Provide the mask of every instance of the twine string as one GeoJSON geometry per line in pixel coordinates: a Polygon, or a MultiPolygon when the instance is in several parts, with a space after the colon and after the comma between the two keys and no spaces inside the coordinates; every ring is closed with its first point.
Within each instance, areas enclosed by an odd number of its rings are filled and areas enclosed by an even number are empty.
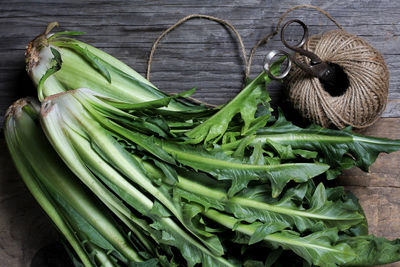
{"type": "MultiPolygon", "coordinates": [[[[304,47],[308,50],[316,54],[324,61],[338,64],[348,76],[350,85],[342,96],[334,97],[325,91],[318,78],[310,77],[294,65],[285,81],[288,88],[288,96],[294,107],[307,119],[324,127],[332,125],[342,128],[348,125],[358,128],[368,127],[378,120],[385,109],[387,103],[389,76],[388,70],[380,53],[361,38],[347,33],[337,21],[326,11],[313,5],[299,5],[285,11],[281,16],[273,32],[262,37],[251,50],[248,59],[246,55],[246,51],[241,37],[237,30],[228,22],[222,19],[206,15],[195,14],[184,17],[166,30],[157,38],[152,47],[148,62],[146,78],[150,81],[150,74],[153,57],[158,44],[167,34],[189,19],[200,18],[214,21],[231,29],[237,38],[245,69],[245,79],[249,78],[251,70],[252,61],[258,47],[266,43],[278,33],[282,23],[288,14],[295,10],[303,8],[310,8],[318,11],[324,15],[336,25],[339,29],[309,37],[304,47]]],[[[190,98],[194,102],[212,105],[190,98]]],[[[301,57],[298,59],[307,62],[307,58],[301,57]]]]}
{"type": "Polygon", "coordinates": [[[156,40],[153,44],[151,50],[148,61],[146,75],[146,79],[150,81],[151,64],[152,64],[154,54],[157,47],[159,43],[167,34],[175,29],[180,25],[184,23],[189,20],[197,18],[210,20],[218,23],[225,26],[231,30],[235,35],[239,43],[241,53],[245,67],[246,69],[248,64],[245,47],[241,36],[234,26],[227,21],[216,17],[206,15],[198,14],[192,14],[181,19],[173,25],[164,31],[156,40]]]}

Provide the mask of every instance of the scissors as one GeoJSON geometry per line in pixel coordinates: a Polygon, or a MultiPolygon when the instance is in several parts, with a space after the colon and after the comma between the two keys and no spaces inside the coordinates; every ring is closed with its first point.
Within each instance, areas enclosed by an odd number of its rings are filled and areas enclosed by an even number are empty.
{"type": "Polygon", "coordinates": [[[337,70],[338,66],[334,64],[327,62],[322,61],[317,55],[313,53],[302,48],[308,38],[308,28],[302,20],[294,19],[286,22],[282,28],[281,33],[281,40],[284,45],[291,50],[300,54],[310,59],[310,63],[308,64],[299,60],[294,56],[285,51],[281,50],[272,50],[266,55],[264,69],[268,74],[270,78],[275,79],[281,79],[285,78],[288,74],[291,68],[293,62],[305,72],[311,76],[318,77],[321,82],[322,83],[334,86],[338,78],[337,75],[337,70]],[[303,35],[301,40],[295,45],[291,45],[286,41],[285,36],[285,31],[289,25],[294,23],[299,24],[303,29],[303,35]],[[275,62],[274,59],[278,56],[286,56],[288,60],[288,63],[285,69],[283,69],[279,75],[275,75],[271,73],[270,69],[271,65],[275,62]]]}

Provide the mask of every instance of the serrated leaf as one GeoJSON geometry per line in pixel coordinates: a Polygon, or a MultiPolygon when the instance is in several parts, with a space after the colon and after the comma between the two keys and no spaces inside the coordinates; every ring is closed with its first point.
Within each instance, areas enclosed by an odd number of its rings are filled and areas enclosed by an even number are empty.
{"type": "MultiPolygon", "coordinates": [[[[350,246],[345,243],[338,243],[339,238],[337,229],[333,228],[317,232],[304,236],[300,236],[297,232],[291,231],[283,231],[264,236],[263,241],[275,248],[279,247],[286,250],[291,250],[309,263],[319,266],[335,266],[342,265],[355,259],[355,252],[350,246]]],[[[242,224],[236,219],[232,217],[213,210],[209,210],[203,214],[208,218],[218,223],[220,223],[229,229],[236,231],[243,235],[252,236],[256,231],[259,226],[259,223],[251,224],[242,224]]]]}
{"type": "Polygon", "coordinates": [[[338,130],[326,129],[316,125],[312,125],[304,129],[296,126],[286,120],[281,112],[278,118],[274,125],[259,130],[256,137],[253,142],[255,143],[260,141],[265,143],[272,142],[278,143],[283,146],[290,146],[294,149],[301,149],[318,152],[318,157],[322,163],[323,161],[333,167],[329,174],[329,178],[333,178],[339,174],[341,170],[349,168],[354,165],[367,172],[369,167],[375,160],[380,152],[390,153],[400,149],[400,140],[392,140],[384,138],[369,137],[354,133],[349,129],[338,130]],[[351,157],[347,156],[349,153],[351,157]]]}
{"type": "Polygon", "coordinates": [[[189,202],[194,202],[199,204],[203,206],[205,210],[212,208],[219,210],[224,210],[224,204],[220,201],[203,195],[195,194],[191,192],[177,188],[174,188],[174,194],[175,194],[181,198],[182,198],[189,202]]]}
{"type": "Polygon", "coordinates": [[[278,196],[284,187],[289,181],[293,180],[297,182],[304,182],[311,178],[324,172],[330,167],[327,165],[316,163],[293,163],[273,165],[258,165],[249,163],[249,159],[238,159],[228,156],[223,151],[211,152],[206,150],[199,146],[180,145],[169,142],[162,142],[162,148],[175,157],[177,161],[184,165],[189,166],[197,170],[206,171],[218,179],[223,180],[231,180],[232,184],[228,194],[232,196],[247,186],[250,181],[254,181],[270,182],[272,186],[273,192],[272,193],[274,197],[278,196]]]}
{"type": "Polygon", "coordinates": [[[251,237],[248,244],[251,245],[257,243],[261,241],[267,236],[273,233],[284,230],[286,227],[287,229],[287,225],[288,224],[277,221],[279,222],[273,222],[266,224],[259,223],[259,225],[251,237]]]}
{"type": "Polygon", "coordinates": [[[123,127],[117,123],[111,120],[104,116],[104,111],[101,112],[97,110],[101,107],[105,110],[108,117],[115,118],[119,115],[122,116],[130,116],[121,111],[111,108],[104,103],[99,100],[94,100],[92,91],[85,89],[79,89],[74,91],[73,95],[85,108],[102,126],[108,130],[113,132],[125,138],[146,150],[156,157],[169,163],[175,164],[175,160],[157,144],[152,136],[149,137],[123,127]]]}
{"type": "MultiPolygon", "coordinates": [[[[262,85],[257,84],[262,80],[263,76],[261,74],[258,79],[255,80],[249,85],[241,91],[238,95],[219,111],[200,125],[185,134],[190,138],[186,143],[197,144],[204,141],[205,143],[217,140],[222,137],[225,132],[228,128],[229,124],[234,116],[238,113],[241,114],[244,121],[244,125],[242,131],[244,134],[248,129],[252,121],[255,120],[254,115],[258,104],[262,101],[260,98],[264,89],[262,85]]],[[[262,122],[266,122],[264,119],[262,122]]]]}
{"type": "Polygon", "coordinates": [[[152,209],[151,207],[150,213],[156,215],[160,217],[168,217],[172,215],[159,201],[154,201],[153,204],[152,209]]]}
{"type": "MultiPolygon", "coordinates": [[[[279,201],[269,203],[249,197],[252,187],[245,190],[243,195],[239,194],[231,199],[226,204],[228,210],[234,214],[236,218],[252,223],[256,221],[260,221],[267,224],[276,223],[287,226],[286,228],[295,229],[300,232],[321,230],[333,227],[336,227],[341,230],[346,230],[365,221],[365,217],[358,212],[359,208],[356,203],[344,202],[340,199],[335,201],[331,201],[327,199],[325,189],[321,183],[315,190],[311,199],[310,208],[306,209],[303,206],[303,202],[307,203],[309,201],[304,200],[306,186],[300,185],[295,188],[291,188],[283,195],[279,201]]],[[[258,186],[252,190],[258,190],[258,186]]]]}
{"type": "MultiPolygon", "coordinates": [[[[278,153],[279,157],[280,158],[284,160],[293,159],[295,159],[297,155],[307,159],[312,159],[317,157],[318,153],[318,152],[314,151],[298,149],[294,149],[289,145],[282,145],[276,142],[270,140],[266,140],[266,146],[272,147],[274,151],[278,153]]],[[[253,139],[253,141],[255,137],[254,135],[253,139]]]]}
{"type": "MultiPolygon", "coordinates": [[[[47,100],[44,105],[51,108],[41,115],[44,127],[53,131],[46,131],[49,135],[49,139],[54,143],[65,141],[69,144],[62,143],[55,146],[60,155],[74,168],[79,177],[93,176],[100,173],[106,179],[124,189],[120,196],[129,202],[130,207],[138,212],[143,212],[143,215],[155,220],[151,226],[159,232],[151,231],[151,233],[158,234],[158,241],[178,248],[190,267],[202,261],[211,262],[216,266],[234,266],[226,260],[210,251],[206,246],[208,241],[190,230],[190,226],[184,224],[181,208],[172,197],[165,185],[155,186],[147,176],[141,164],[113,138],[109,131],[102,128],[100,123],[88,111],[88,106],[84,107],[76,98],[77,96],[73,91],[47,100]],[[153,203],[149,196],[154,197],[175,216],[168,217],[150,216],[153,203]],[[77,138],[72,144],[70,139],[73,135],[77,138]],[[85,155],[85,164],[81,161],[85,155]],[[92,166],[91,171],[85,166],[92,166]],[[92,147],[97,147],[95,151],[92,147]]],[[[102,199],[107,196],[99,194],[98,197],[102,199]]],[[[127,217],[131,219],[132,215],[127,213],[127,217]]],[[[116,207],[122,204],[116,203],[116,207]]]]}
{"type": "Polygon", "coordinates": [[[184,222],[188,227],[190,229],[205,240],[206,240],[206,244],[207,248],[211,250],[214,254],[219,256],[224,254],[224,250],[222,246],[221,242],[218,237],[214,233],[208,232],[205,225],[200,222],[201,217],[198,215],[205,209],[199,205],[195,204],[184,204],[182,209],[183,213],[184,222]]]}
{"type": "Polygon", "coordinates": [[[381,265],[391,263],[400,260],[400,239],[390,241],[384,238],[379,238],[372,235],[367,236],[351,237],[342,239],[339,243],[349,245],[354,251],[356,256],[353,260],[348,262],[343,265],[347,266],[370,266],[381,265]]]}
{"type": "MultiPolygon", "coordinates": [[[[268,105],[270,99],[268,94],[266,91],[266,86],[271,80],[265,72],[263,72],[245,86],[245,88],[240,93],[220,110],[200,125],[185,134],[190,138],[190,139],[185,142],[192,144],[197,144],[202,142],[206,143],[210,142],[214,143],[220,139],[224,134],[233,118],[236,114],[240,113],[243,123],[241,127],[241,134],[243,135],[251,133],[266,124],[271,114],[265,114],[259,118],[255,118],[257,107],[260,104],[268,105]]],[[[276,62],[278,63],[272,66],[271,71],[273,73],[279,72],[281,63],[283,62],[284,57],[276,62]]]]}
{"type": "Polygon", "coordinates": [[[249,163],[250,160],[246,158],[238,159],[233,158],[220,151],[214,152],[210,152],[198,146],[197,147],[169,142],[161,140],[153,136],[150,137],[135,131],[125,128],[118,124],[119,118],[125,116],[130,117],[124,112],[108,106],[99,99],[95,99],[92,91],[85,89],[79,89],[74,91],[73,95],[85,108],[102,126],[118,135],[123,137],[141,147],[153,156],[170,164],[175,164],[175,157],[180,163],[198,170],[207,172],[221,180],[231,180],[231,187],[228,195],[232,196],[247,186],[250,181],[257,180],[265,182],[269,181],[272,185],[273,191],[273,196],[278,196],[284,187],[289,181],[304,182],[313,177],[322,173],[328,169],[328,165],[317,163],[296,163],[265,165],[258,165],[249,163]],[[107,116],[116,120],[116,122],[107,118],[107,116]],[[102,107],[105,111],[97,111],[102,107]]]}

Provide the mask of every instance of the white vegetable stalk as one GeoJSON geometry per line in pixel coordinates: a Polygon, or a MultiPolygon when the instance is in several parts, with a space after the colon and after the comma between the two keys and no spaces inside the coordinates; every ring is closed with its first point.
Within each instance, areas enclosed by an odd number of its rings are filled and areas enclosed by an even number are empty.
{"type": "MultiPolygon", "coordinates": [[[[6,116],[5,135],[9,151],[24,182],[32,194],[72,247],[79,258],[85,266],[95,266],[94,261],[100,262],[105,266],[116,266],[108,253],[113,251],[127,262],[142,262],[143,260],[131,245],[126,234],[122,232],[109,212],[69,170],[57,155],[48,142],[38,123],[39,111],[39,105],[33,99],[20,99],[9,108],[6,116]]],[[[137,233],[135,226],[131,225],[133,229],[137,233]]]]}
{"type": "Polygon", "coordinates": [[[177,242],[171,244],[184,251],[187,246],[218,263],[222,266],[233,266],[221,256],[222,251],[212,251],[213,247],[209,247],[207,243],[186,227],[181,227],[184,223],[179,205],[176,205],[170,195],[156,187],[152,181],[147,176],[143,166],[132,157],[112,136],[108,131],[101,126],[88,110],[89,106],[81,104],[91,100],[85,97],[85,91],[90,89],[81,89],[59,94],[46,98],[42,105],[41,114],[41,120],[45,133],[55,149],[68,166],[94,194],[98,196],[106,205],[111,207],[130,219],[132,218],[131,209],[156,221],[158,226],[166,233],[172,234],[177,242]],[[160,203],[175,216],[154,215],[157,203],[160,203]],[[119,201],[120,197],[124,202],[119,201]],[[130,206],[129,209],[124,203],[130,206]]]}
{"type": "MultiPolygon", "coordinates": [[[[126,101],[132,103],[137,103],[160,99],[167,96],[160,91],[152,84],[130,67],[108,54],[94,47],[82,42],[66,37],[61,37],[61,35],[78,35],[84,33],[76,32],[62,32],[50,34],[51,29],[59,24],[55,23],[50,23],[46,31],[38,36],[28,44],[26,52],[26,69],[33,82],[38,88],[38,96],[40,101],[47,97],[58,93],[83,87],[90,88],[95,91],[121,101],[126,101]]],[[[195,106],[173,100],[166,109],[178,111],[191,110],[195,106]]]]}

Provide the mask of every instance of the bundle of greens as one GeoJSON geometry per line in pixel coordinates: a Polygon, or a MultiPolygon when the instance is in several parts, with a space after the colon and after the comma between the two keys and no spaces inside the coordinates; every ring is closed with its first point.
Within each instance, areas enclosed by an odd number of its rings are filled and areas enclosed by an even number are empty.
{"type": "Polygon", "coordinates": [[[134,225],[126,221],[116,220],[112,214],[113,208],[109,205],[110,210],[95,197],[64,164],[49,144],[39,124],[39,115],[40,105],[35,99],[19,99],[7,111],[5,126],[5,136],[10,153],[20,174],[29,190],[63,235],[66,240],[74,251],[71,256],[76,255],[80,258],[71,257],[76,264],[80,262],[86,266],[95,266],[100,262],[105,266],[114,266],[118,263],[128,264],[132,262],[141,262],[145,259],[142,255],[148,255],[156,249],[156,243],[144,234],[134,225]],[[139,255],[139,248],[148,253],[139,255]],[[136,240],[140,240],[139,244],[136,240]]]}
{"type": "MultiPolygon", "coordinates": [[[[39,100],[41,101],[46,97],[58,93],[77,88],[86,87],[106,95],[112,96],[114,99],[125,100],[131,103],[139,103],[166,97],[166,95],[157,89],[148,81],[131,68],[112,56],[92,46],[74,39],[63,36],[72,36],[85,34],[81,32],[60,32],[53,34],[49,33],[59,23],[53,22],[48,25],[46,31],[38,36],[29,43],[25,56],[26,58],[26,69],[33,82],[37,87],[39,100]]],[[[177,101],[171,100],[169,105],[169,109],[183,111],[189,109],[203,109],[200,107],[177,101]]]]}
{"type": "MultiPolygon", "coordinates": [[[[327,187],[322,183],[326,178],[333,179],[344,169],[357,166],[366,171],[380,152],[388,153],[400,149],[400,141],[368,137],[353,133],[350,129],[330,130],[315,126],[300,128],[287,121],[281,113],[277,119],[272,115],[266,88],[270,81],[265,71],[252,81],[232,100],[222,107],[213,110],[189,104],[179,98],[192,94],[193,90],[174,96],[166,96],[130,68],[103,52],[73,39],[61,37],[64,33],[75,36],[76,32],[63,32],[49,35],[50,28],[32,42],[27,53],[28,71],[38,87],[39,99],[43,100],[39,113],[37,104],[27,101],[19,101],[10,108],[5,129],[8,146],[18,169],[28,187],[67,240],[76,264],[80,262],[87,266],[366,266],[389,263],[400,260],[400,240],[391,241],[369,235],[365,216],[355,196],[340,187],[327,187]],[[47,159],[45,168],[40,169],[38,159],[47,159]],[[31,151],[38,151],[42,157],[34,157],[31,151]]],[[[279,72],[279,62],[271,71],[279,72]]]]}

